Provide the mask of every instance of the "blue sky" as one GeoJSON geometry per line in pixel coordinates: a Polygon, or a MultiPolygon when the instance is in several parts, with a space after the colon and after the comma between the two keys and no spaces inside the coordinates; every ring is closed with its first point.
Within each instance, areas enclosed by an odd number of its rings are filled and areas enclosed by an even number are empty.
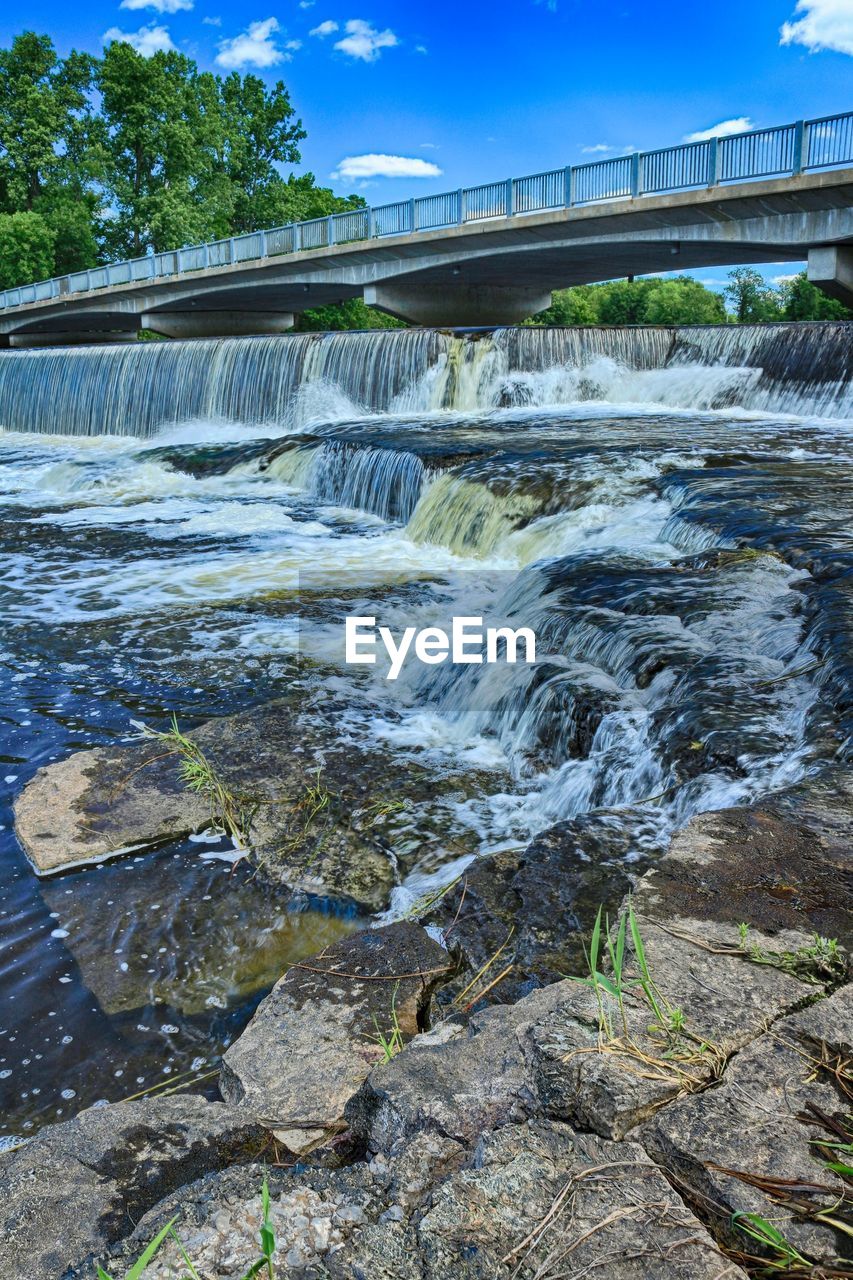
{"type": "Polygon", "coordinates": [[[712,5],[656,0],[442,0],[403,6],[386,0],[121,0],[88,0],[81,6],[63,0],[29,0],[25,24],[6,5],[0,20],[0,41],[5,43],[24,26],[51,34],[61,53],[73,47],[99,52],[105,38],[125,36],[143,50],[174,45],[207,69],[253,71],[269,80],[285,79],[308,133],[302,165],[339,191],[361,190],[372,204],[632,150],[663,146],[728,121],[766,125],[850,109],[853,65],[853,0],[718,0],[712,5]]]}

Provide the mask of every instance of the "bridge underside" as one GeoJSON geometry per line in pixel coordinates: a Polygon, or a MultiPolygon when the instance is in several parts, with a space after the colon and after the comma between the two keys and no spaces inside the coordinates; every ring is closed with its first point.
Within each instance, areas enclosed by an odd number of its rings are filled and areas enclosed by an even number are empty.
{"type": "Polygon", "coordinates": [[[552,289],[628,276],[745,264],[808,261],[810,278],[825,291],[853,305],[853,169],[778,180],[479,222],[427,233],[360,242],[177,276],[33,304],[0,315],[0,343],[16,346],[123,340],[144,328],[173,338],[285,332],[300,312],[356,297],[416,324],[454,326],[512,324],[548,306],[552,289]]]}

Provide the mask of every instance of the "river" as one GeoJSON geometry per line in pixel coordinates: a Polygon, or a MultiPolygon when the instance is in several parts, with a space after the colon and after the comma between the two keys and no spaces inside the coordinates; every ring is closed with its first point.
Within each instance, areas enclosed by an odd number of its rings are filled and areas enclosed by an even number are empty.
{"type": "Polygon", "coordinates": [[[40,881],[13,838],[12,802],[38,768],[79,748],[134,739],[141,723],[163,729],[174,712],[183,728],[276,698],[298,679],[340,697],[339,734],[368,739],[390,755],[466,781],[445,795],[439,787],[400,839],[401,880],[388,909],[400,915],[420,892],[445,882],[476,854],[519,845],[563,818],[606,814],[620,858],[644,864],[693,813],[747,802],[793,784],[850,751],[852,328],[843,324],[681,329],[510,330],[464,335],[420,331],[303,335],[0,354],[0,850],[0,1146],[85,1106],[206,1074],[284,968],[354,926],[354,911],[329,900],[291,905],[263,886],[224,840],[208,835],[40,881]],[[410,667],[393,685],[378,671],[345,672],[340,663],[340,628],[346,613],[377,614],[391,627],[432,625],[454,614],[484,614],[536,627],[537,663],[512,667],[410,667]]]}

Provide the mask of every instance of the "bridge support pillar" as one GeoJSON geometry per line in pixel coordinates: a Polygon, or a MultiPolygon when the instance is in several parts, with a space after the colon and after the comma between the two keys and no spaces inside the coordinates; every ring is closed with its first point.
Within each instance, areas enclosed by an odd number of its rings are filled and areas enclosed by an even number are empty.
{"type": "Polygon", "coordinates": [[[471,327],[500,325],[517,323],[547,308],[551,301],[551,293],[539,287],[456,284],[423,284],[390,281],[364,287],[364,300],[366,304],[418,325],[442,327],[471,327]]]}
{"type": "Polygon", "coordinates": [[[833,246],[811,249],[808,254],[808,279],[825,293],[848,306],[853,306],[853,246],[833,246]]]}
{"type": "Polygon", "coordinates": [[[178,339],[208,337],[241,336],[267,334],[281,334],[293,328],[294,314],[290,312],[272,312],[229,310],[199,310],[148,312],[141,317],[140,327],[168,337],[178,339]]]}

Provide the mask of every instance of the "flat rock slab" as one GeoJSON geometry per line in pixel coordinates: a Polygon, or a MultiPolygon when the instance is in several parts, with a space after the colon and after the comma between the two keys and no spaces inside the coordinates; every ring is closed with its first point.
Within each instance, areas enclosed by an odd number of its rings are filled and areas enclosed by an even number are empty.
{"type": "Polygon", "coordinates": [[[755,1213],[771,1222],[795,1248],[815,1263],[826,1264],[841,1257],[851,1258],[851,1242],[830,1227],[793,1214],[785,1203],[795,1193],[781,1184],[775,1197],[769,1192],[775,1179],[817,1184],[825,1190],[799,1193],[805,1204],[835,1206],[846,1188],[839,1177],[827,1169],[815,1144],[815,1139],[833,1139],[811,1108],[842,1121],[851,1106],[832,1079],[831,1063],[853,1059],[853,990],[847,986],[831,997],[777,1023],[730,1062],[721,1085],[707,1093],[680,1100],[657,1115],[641,1133],[645,1149],[669,1172],[676,1185],[703,1205],[703,1214],[730,1245],[754,1253],[762,1250],[732,1225],[732,1213],[755,1213]],[[771,1181],[760,1187],[736,1177],[737,1173],[771,1181]],[[823,1057],[828,1065],[824,1071],[817,1065],[823,1057]]]}
{"type": "MultiPolygon", "coordinates": [[[[729,1056],[759,1036],[774,1021],[823,991],[772,966],[755,964],[737,950],[737,931],[731,927],[675,918],[665,926],[639,913],[636,917],[659,1004],[683,1016],[683,1032],[672,1034],[662,1029],[648,1002],[637,992],[638,964],[629,943],[625,953],[629,989],[621,1008],[602,990],[600,1008],[594,991],[583,985],[560,984],[567,992],[564,1002],[531,1027],[528,1040],[536,1087],[545,1112],[611,1138],[622,1138],[669,1101],[715,1081],[729,1056]],[[601,1009],[607,1014],[607,1024],[602,1030],[601,1009]]],[[[784,935],[783,944],[797,947],[810,941],[804,934],[784,935]]],[[[756,945],[779,946],[781,940],[752,932],[756,945]]],[[[637,907],[643,904],[642,885],[637,907]]]]}
{"type": "Polygon", "coordinates": [[[418,925],[404,922],[353,935],[288,971],[258,1009],[250,1024],[224,1057],[219,1086],[226,1100],[242,1108],[268,1126],[292,1152],[301,1153],[344,1126],[344,1108],[385,1054],[378,1036],[392,1037],[395,1024],[404,1040],[414,1036],[423,1026],[432,990],[453,968],[447,953],[418,925]]]}
{"type": "Polygon", "coordinates": [[[76,866],[96,863],[140,848],[153,846],[168,838],[186,836],[210,823],[210,807],[203,798],[187,791],[180,780],[173,758],[166,755],[160,745],[148,742],[137,747],[92,749],[40,769],[18,798],[15,805],[15,825],[17,837],[37,873],[47,875],[76,866]]]}
{"type": "Polygon", "coordinates": [[[724,924],[746,923],[769,937],[785,931],[820,934],[849,946],[853,943],[853,920],[849,907],[853,894],[853,866],[849,855],[853,837],[853,798],[849,793],[849,782],[840,778],[830,787],[812,779],[785,798],[747,808],[722,810],[698,815],[674,836],[668,854],[646,873],[640,886],[644,912],[657,918],[688,917],[724,924]]]}
{"type": "Polygon", "coordinates": [[[243,1111],[192,1096],[174,1097],[116,1104],[84,1111],[73,1120],[45,1129],[23,1147],[0,1158],[0,1275],[31,1280],[58,1280],[128,1234],[137,1218],[175,1187],[230,1162],[259,1155],[270,1136],[243,1111]]]}

